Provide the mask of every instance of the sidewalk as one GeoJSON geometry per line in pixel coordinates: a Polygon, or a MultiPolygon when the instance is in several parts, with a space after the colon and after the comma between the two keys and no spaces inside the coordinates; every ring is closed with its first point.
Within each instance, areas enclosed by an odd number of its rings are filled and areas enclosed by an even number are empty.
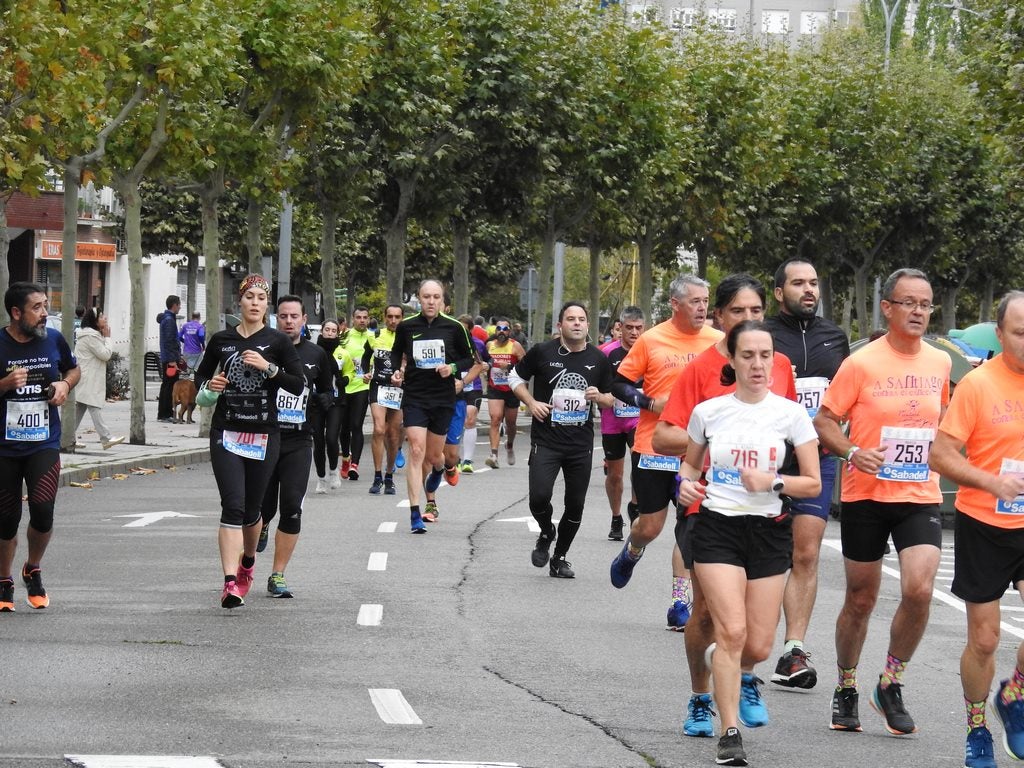
{"type": "MultiPolygon", "coordinates": [[[[104,419],[113,436],[125,436],[125,442],[104,451],[88,414],[84,416],[77,433],[79,442],[87,446],[72,453],[62,453],[60,485],[65,486],[72,482],[80,483],[96,477],[110,477],[115,474],[130,474],[133,469],[160,469],[209,461],[209,439],[198,437],[200,408],[194,411],[195,424],[172,424],[157,422],[157,400],[146,400],[145,446],[129,444],[130,401],[106,403],[103,411],[104,419]]],[[[517,421],[522,442],[518,444],[524,452],[529,444],[530,414],[520,410],[517,421]]],[[[478,446],[487,444],[488,418],[485,404],[478,417],[478,446]]],[[[364,434],[369,435],[372,431],[372,423],[368,413],[364,425],[364,434]]],[[[368,437],[365,452],[370,450],[368,437]]],[[[595,432],[599,433],[599,427],[595,424],[595,432]]]]}
{"type": "Polygon", "coordinates": [[[133,445],[129,444],[130,404],[127,400],[105,404],[103,411],[104,419],[113,436],[125,436],[125,442],[106,450],[102,448],[89,415],[84,416],[77,432],[79,442],[87,446],[72,453],[62,453],[60,485],[65,486],[72,482],[86,482],[92,477],[109,477],[115,474],[130,474],[133,469],[158,469],[209,461],[209,439],[198,437],[200,408],[196,408],[194,415],[195,424],[172,424],[157,422],[157,400],[146,400],[145,445],[133,445]]]}

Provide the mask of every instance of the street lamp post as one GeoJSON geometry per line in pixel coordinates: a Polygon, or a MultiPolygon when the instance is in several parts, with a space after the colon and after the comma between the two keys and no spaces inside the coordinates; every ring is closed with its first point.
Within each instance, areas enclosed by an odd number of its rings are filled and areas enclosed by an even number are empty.
{"type": "Polygon", "coordinates": [[[902,0],[895,0],[890,10],[890,8],[888,0],[880,0],[885,18],[885,40],[884,63],[884,71],[888,73],[890,65],[890,52],[893,26],[895,22],[895,18],[901,4],[902,0]]]}

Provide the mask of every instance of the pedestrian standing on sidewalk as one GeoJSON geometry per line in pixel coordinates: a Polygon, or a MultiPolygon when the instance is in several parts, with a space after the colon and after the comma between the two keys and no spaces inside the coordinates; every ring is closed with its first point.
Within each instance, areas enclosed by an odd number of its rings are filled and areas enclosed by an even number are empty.
{"type": "Polygon", "coordinates": [[[206,336],[204,325],[200,321],[200,312],[194,311],[191,316],[191,320],[182,325],[179,335],[179,341],[182,345],[182,352],[188,371],[193,375],[205,348],[206,336]]]}
{"type": "Polygon", "coordinates": [[[14,580],[12,571],[22,510],[23,488],[27,488],[27,497],[30,519],[26,530],[27,558],[21,569],[21,577],[27,589],[27,604],[36,609],[46,608],[50,601],[41,579],[41,562],[52,534],[54,510],[60,470],[60,408],[80,379],[80,370],[68,344],[59,332],[46,327],[47,299],[44,287],[34,283],[16,282],[7,289],[3,300],[11,322],[0,334],[0,372],[6,372],[0,380],[0,404],[4,427],[0,435],[0,612],[14,611],[14,580]]]}
{"type": "Polygon", "coordinates": [[[238,326],[213,334],[197,371],[198,405],[215,405],[210,434],[211,462],[221,499],[221,514],[218,541],[224,578],[221,596],[222,608],[242,606],[253,581],[256,551],[261,530],[261,510],[271,468],[276,465],[280,450],[277,398],[279,388],[300,396],[305,385],[302,363],[290,338],[265,324],[270,286],[263,276],[249,275],[243,279],[239,290],[240,320],[238,326]]]}
{"type": "Polygon", "coordinates": [[[173,406],[173,388],[180,375],[180,368],[183,362],[176,317],[180,307],[180,297],[170,294],[165,301],[166,310],[157,317],[159,328],[159,351],[161,367],[161,385],[158,402],[157,417],[158,422],[173,423],[174,419],[173,406]]]}
{"type": "Polygon", "coordinates": [[[110,337],[110,329],[105,315],[90,307],[83,314],[81,326],[78,332],[74,353],[81,371],[81,378],[76,391],[76,409],[73,430],[77,431],[85,412],[89,413],[102,446],[106,450],[123,442],[124,436],[113,436],[103,419],[102,410],[106,402],[106,383],[107,365],[113,353],[110,337]]]}

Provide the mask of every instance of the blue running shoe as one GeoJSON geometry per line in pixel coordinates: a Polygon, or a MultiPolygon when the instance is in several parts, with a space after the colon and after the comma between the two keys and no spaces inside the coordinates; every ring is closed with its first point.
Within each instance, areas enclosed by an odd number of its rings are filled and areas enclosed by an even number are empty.
{"type": "Polygon", "coordinates": [[[610,572],[611,583],[615,588],[620,589],[626,586],[631,578],[633,570],[643,554],[643,550],[641,550],[640,555],[634,559],[629,553],[630,540],[628,538],[626,543],[621,551],[611,563],[610,572]]]}
{"type": "Polygon", "coordinates": [[[993,738],[987,727],[981,726],[969,730],[966,741],[965,758],[964,764],[965,768],[998,768],[994,757],[993,738]]]}
{"type": "Polygon", "coordinates": [[[668,610],[667,617],[667,629],[673,631],[683,632],[690,616],[689,606],[683,600],[676,600],[668,610]]]}
{"type": "Polygon", "coordinates": [[[406,460],[403,453],[401,448],[399,448],[396,458],[395,463],[396,468],[402,469],[406,464],[406,460]]]}
{"type": "Polygon", "coordinates": [[[268,544],[269,534],[269,523],[264,523],[261,528],[260,534],[258,539],[256,551],[259,553],[263,552],[266,548],[268,544]]]}
{"type": "Polygon", "coordinates": [[[767,708],[762,698],[760,688],[765,682],[752,673],[743,672],[741,676],[741,683],[739,709],[739,718],[742,724],[749,728],[761,727],[769,724],[769,716],[767,708]]]}
{"type": "Polygon", "coordinates": [[[411,514],[411,534],[425,534],[427,531],[426,525],[419,511],[413,511],[411,514]]]}
{"type": "Polygon", "coordinates": [[[439,470],[432,469],[425,482],[425,490],[429,493],[435,493],[439,487],[444,474],[443,468],[439,470]]]}
{"type": "Polygon", "coordinates": [[[712,698],[710,693],[692,694],[688,704],[687,717],[683,726],[684,735],[692,737],[714,737],[713,718],[716,714],[713,708],[712,698]]]}
{"type": "Polygon", "coordinates": [[[1009,682],[1008,680],[1002,680],[994,699],[995,707],[1004,728],[1003,745],[1005,752],[1011,757],[1017,760],[1024,760],[1024,701],[1017,699],[1005,705],[1002,701],[1002,692],[1009,682]]]}

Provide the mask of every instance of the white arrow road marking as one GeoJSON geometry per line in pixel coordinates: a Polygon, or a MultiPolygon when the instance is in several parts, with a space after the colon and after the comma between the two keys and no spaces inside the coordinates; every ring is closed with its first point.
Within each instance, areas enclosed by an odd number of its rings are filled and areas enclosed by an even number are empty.
{"type": "Polygon", "coordinates": [[[144,527],[165,518],[194,518],[198,516],[172,511],[154,512],[142,513],[114,516],[118,518],[129,518],[133,517],[138,519],[124,525],[123,527],[144,527]]]}
{"type": "Polygon", "coordinates": [[[363,626],[376,626],[380,625],[382,620],[383,606],[379,604],[364,604],[360,606],[357,618],[357,624],[363,626]]]}
{"type": "MultiPolygon", "coordinates": [[[[966,614],[966,608],[965,603],[952,595],[937,589],[933,589],[933,597],[938,600],[966,614]]],[[[1004,621],[1000,621],[1000,625],[1003,630],[1019,638],[1024,639],[1024,630],[1014,626],[1004,621]]],[[[882,572],[900,581],[900,574],[899,570],[883,565],[882,572]]],[[[841,553],[841,541],[832,539],[825,539],[822,543],[841,553]]]]}
{"type": "Polygon", "coordinates": [[[402,760],[380,759],[368,759],[367,762],[385,768],[520,768],[518,764],[511,763],[446,761],[424,760],[402,760]]]}
{"type": "Polygon", "coordinates": [[[398,689],[368,689],[370,696],[379,716],[386,723],[393,724],[422,725],[421,720],[398,689]]]}
{"type": "MultiPolygon", "coordinates": [[[[500,519],[496,522],[522,523],[526,523],[529,531],[535,533],[540,533],[540,526],[532,516],[527,517],[509,518],[500,519]]],[[[552,524],[557,525],[560,521],[556,519],[552,519],[552,524]]]]}
{"type": "Polygon", "coordinates": [[[382,571],[386,570],[388,553],[384,552],[374,552],[370,554],[367,567],[367,570],[372,571],[382,571]]]}
{"type": "Polygon", "coordinates": [[[397,522],[382,522],[379,526],[377,530],[378,533],[391,533],[395,532],[397,526],[397,522]]]}
{"type": "Polygon", "coordinates": [[[64,755],[65,760],[76,766],[83,768],[224,768],[220,762],[211,757],[181,756],[141,756],[119,755],[64,755]]]}

